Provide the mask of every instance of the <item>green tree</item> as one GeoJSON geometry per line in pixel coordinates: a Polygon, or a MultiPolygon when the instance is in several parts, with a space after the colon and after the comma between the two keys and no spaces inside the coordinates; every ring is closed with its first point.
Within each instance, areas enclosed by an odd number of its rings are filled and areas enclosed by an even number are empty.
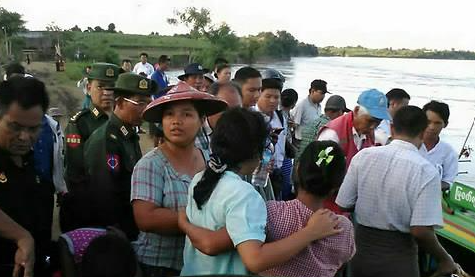
{"type": "Polygon", "coordinates": [[[256,62],[257,60],[257,54],[260,48],[260,45],[258,40],[254,37],[248,36],[250,37],[244,38],[240,41],[242,46],[239,50],[239,57],[244,63],[248,63],[251,64],[256,62]]]}
{"type": "Polygon", "coordinates": [[[82,30],[77,26],[79,25],[76,25],[69,30],[72,31],[82,32],[82,30]]]}
{"type": "Polygon", "coordinates": [[[27,30],[24,25],[26,22],[22,19],[22,15],[19,14],[15,12],[10,12],[5,9],[2,7],[0,7],[0,27],[3,34],[6,30],[6,32],[8,36],[10,36],[14,35],[19,32],[25,31],[27,30]]]}
{"type": "Polygon", "coordinates": [[[209,10],[204,8],[198,9],[194,7],[187,7],[184,12],[179,12],[175,11],[175,17],[167,19],[168,23],[174,25],[182,24],[190,29],[189,37],[197,39],[204,39],[209,41],[211,45],[208,49],[204,49],[195,53],[192,53],[192,58],[196,61],[208,66],[212,65],[216,57],[224,57],[230,60],[235,60],[236,52],[240,47],[240,41],[233,30],[225,22],[216,27],[213,23],[210,16],[211,14],[209,10]]]}
{"type": "Polygon", "coordinates": [[[96,26],[95,28],[94,26],[94,32],[104,32],[104,28],[103,30],[100,26],[96,26]]]}
{"type": "Polygon", "coordinates": [[[190,28],[190,36],[193,38],[208,37],[211,30],[212,32],[212,23],[209,10],[205,8],[201,8],[199,11],[196,7],[187,7],[184,12],[175,11],[175,18],[168,18],[167,22],[172,25],[184,24],[186,27],[190,28]]]}
{"type": "Polygon", "coordinates": [[[116,27],[114,23],[110,23],[108,26],[107,32],[112,33],[116,33],[116,27]]]}
{"type": "Polygon", "coordinates": [[[297,49],[298,43],[298,41],[289,33],[287,31],[281,30],[282,31],[277,31],[277,42],[279,43],[282,50],[282,55],[290,58],[292,56],[296,55],[298,51],[297,49]]]}

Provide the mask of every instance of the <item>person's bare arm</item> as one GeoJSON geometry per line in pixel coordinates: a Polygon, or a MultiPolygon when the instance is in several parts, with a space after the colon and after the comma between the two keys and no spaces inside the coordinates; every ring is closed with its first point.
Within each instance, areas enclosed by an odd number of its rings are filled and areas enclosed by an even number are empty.
{"type": "Polygon", "coordinates": [[[210,256],[214,256],[227,251],[234,249],[233,243],[225,227],[215,231],[199,227],[190,223],[187,218],[185,211],[179,211],[179,226],[183,232],[187,235],[191,242],[193,246],[203,253],[210,256]]]}
{"type": "Polygon", "coordinates": [[[14,277],[19,276],[22,267],[24,270],[23,277],[32,277],[35,259],[34,252],[34,241],[30,233],[14,221],[6,214],[0,209],[0,236],[7,239],[12,240],[16,242],[18,248],[15,254],[15,264],[13,274],[14,277]]]}
{"type": "Polygon", "coordinates": [[[317,210],[309,220],[306,227],[281,240],[269,243],[265,243],[255,240],[246,241],[237,245],[237,250],[243,262],[247,269],[254,273],[258,273],[285,262],[291,259],[313,241],[332,235],[337,234],[343,230],[337,228],[338,220],[336,216],[331,212],[327,210],[317,210]]]}
{"type": "Polygon", "coordinates": [[[178,213],[170,209],[166,208],[159,207],[156,205],[154,203],[142,200],[134,200],[132,203],[134,215],[135,220],[138,227],[141,231],[157,233],[162,235],[166,235],[183,234],[178,226],[178,213]]]}
{"type": "Polygon", "coordinates": [[[435,257],[438,263],[438,267],[436,272],[431,276],[440,276],[455,273],[457,269],[456,265],[452,258],[441,245],[438,240],[435,234],[434,230],[432,226],[411,226],[410,231],[411,235],[415,238],[419,246],[421,247],[430,254],[435,257]]]}

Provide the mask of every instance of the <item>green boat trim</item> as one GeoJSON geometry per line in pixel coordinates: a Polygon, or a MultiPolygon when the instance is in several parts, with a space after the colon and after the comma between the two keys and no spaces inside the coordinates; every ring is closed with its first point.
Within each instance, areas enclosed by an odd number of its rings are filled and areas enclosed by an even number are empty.
{"type": "Polygon", "coordinates": [[[444,193],[442,201],[443,213],[444,227],[436,230],[437,234],[449,240],[462,247],[475,252],[475,188],[463,184],[458,182],[455,182],[448,193],[444,193]]]}

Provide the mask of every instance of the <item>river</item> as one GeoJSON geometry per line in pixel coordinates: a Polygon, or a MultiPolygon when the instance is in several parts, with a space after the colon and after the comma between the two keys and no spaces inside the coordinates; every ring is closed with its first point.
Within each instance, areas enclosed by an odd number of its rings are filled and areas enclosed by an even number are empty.
{"type": "MultiPolygon", "coordinates": [[[[442,139],[450,143],[458,152],[461,148],[475,116],[475,61],[443,60],[414,59],[368,58],[317,57],[315,58],[293,58],[291,61],[256,65],[257,68],[273,68],[282,72],[286,77],[285,88],[294,88],[299,94],[299,101],[307,97],[310,82],[315,79],[322,79],[328,82],[328,90],[345,98],[348,108],[352,109],[356,104],[357,97],[361,91],[371,88],[376,88],[385,93],[391,89],[396,87],[405,89],[411,96],[410,104],[421,107],[432,99],[448,103],[451,113],[448,126],[443,130],[441,135],[442,139]]],[[[460,163],[460,171],[469,171],[469,174],[460,174],[459,179],[475,184],[475,163],[460,163]]],[[[469,139],[468,144],[475,148],[475,133],[469,139]]],[[[175,77],[182,72],[173,70],[169,75],[175,77]]],[[[235,65],[233,69],[233,73],[241,66],[235,65]]],[[[172,83],[178,80],[172,78],[172,83]]]]}

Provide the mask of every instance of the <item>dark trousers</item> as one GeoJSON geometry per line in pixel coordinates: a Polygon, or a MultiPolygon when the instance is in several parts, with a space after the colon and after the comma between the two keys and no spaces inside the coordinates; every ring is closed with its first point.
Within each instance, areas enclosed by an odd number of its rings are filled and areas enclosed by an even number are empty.
{"type": "Polygon", "coordinates": [[[373,228],[366,227],[362,225],[356,224],[355,229],[356,254],[352,260],[350,269],[352,277],[379,277],[383,276],[388,277],[418,277],[419,275],[417,256],[418,250],[417,245],[410,234],[394,231],[381,230],[373,228]]]}
{"type": "Polygon", "coordinates": [[[142,271],[142,275],[145,277],[165,277],[178,276],[180,275],[180,271],[174,269],[163,267],[157,267],[141,263],[140,262],[140,267],[142,271]]]}
{"type": "Polygon", "coordinates": [[[275,197],[276,200],[282,200],[283,179],[283,176],[281,168],[276,168],[269,174],[269,178],[270,178],[273,190],[275,197]]]}

